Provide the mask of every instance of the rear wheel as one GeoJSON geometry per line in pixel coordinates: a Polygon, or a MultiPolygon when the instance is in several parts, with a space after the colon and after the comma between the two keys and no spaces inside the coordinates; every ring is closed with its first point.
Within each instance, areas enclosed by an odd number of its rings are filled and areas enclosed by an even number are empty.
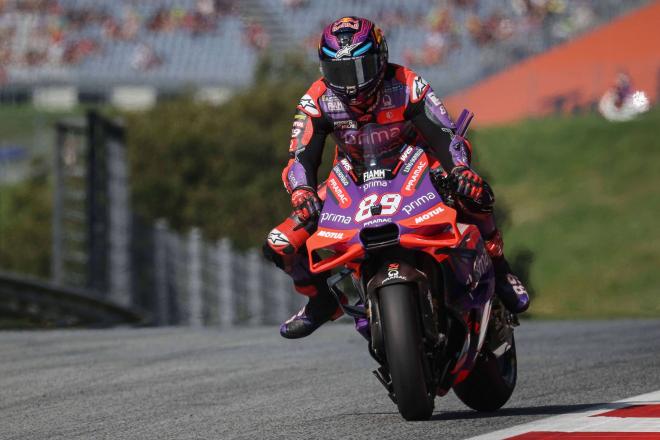
{"type": "Polygon", "coordinates": [[[512,394],[515,387],[517,376],[517,369],[515,341],[512,333],[508,342],[504,342],[497,351],[498,355],[494,354],[489,348],[484,347],[478,357],[475,365],[469,376],[462,382],[453,387],[455,393],[466,405],[475,410],[487,412],[499,409],[506,403],[512,394]],[[501,354],[499,350],[504,350],[501,354]]]}
{"type": "Polygon", "coordinates": [[[399,411],[406,420],[428,420],[432,415],[434,403],[434,394],[430,394],[427,387],[425,375],[425,366],[426,362],[420,328],[420,319],[415,299],[415,292],[409,285],[401,284],[396,284],[382,287],[379,292],[379,301],[385,344],[386,357],[396,400],[399,411]]]}

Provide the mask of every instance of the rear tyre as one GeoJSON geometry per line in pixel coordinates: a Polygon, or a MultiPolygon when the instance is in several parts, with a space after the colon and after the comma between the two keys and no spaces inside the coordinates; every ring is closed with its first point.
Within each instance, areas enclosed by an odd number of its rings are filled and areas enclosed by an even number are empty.
{"type": "Polygon", "coordinates": [[[517,376],[517,368],[515,340],[511,333],[511,347],[498,357],[485,346],[478,356],[475,366],[469,376],[462,382],[453,387],[455,393],[461,401],[474,410],[486,412],[496,411],[506,403],[512,394],[515,387],[517,376]]]}
{"type": "Polygon", "coordinates": [[[414,296],[416,292],[408,285],[402,284],[383,286],[379,291],[379,300],[385,345],[386,357],[399,412],[407,420],[428,420],[432,415],[434,404],[434,394],[430,394],[427,387],[425,375],[425,357],[420,328],[420,319],[414,296]]]}

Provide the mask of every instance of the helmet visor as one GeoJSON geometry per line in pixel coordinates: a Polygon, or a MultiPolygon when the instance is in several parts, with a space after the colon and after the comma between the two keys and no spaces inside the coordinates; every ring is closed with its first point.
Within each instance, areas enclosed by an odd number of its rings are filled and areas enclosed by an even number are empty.
{"type": "Polygon", "coordinates": [[[333,86],[343,88],[356,87],[354,88],[359,89],[365,86],[378,76],[379,70],[379,62],[377,54],[368,54],[363,56],[344,59],[329,59],[321,61],[321,70],[326,80],[333,86]]]}

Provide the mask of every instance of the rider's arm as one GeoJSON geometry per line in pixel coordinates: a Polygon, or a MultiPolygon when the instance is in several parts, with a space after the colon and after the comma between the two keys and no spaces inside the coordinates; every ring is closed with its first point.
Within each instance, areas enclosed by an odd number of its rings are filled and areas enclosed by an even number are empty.
{"type": "Polygon", "coordinates": [[[405,118],[412,122],[421,134],[429,147],[431,154],[439,160],[444,170],[449,171],[459,165],[469,164],[469,153],[465,142],[459,141],[452,142],[452,136],[455,130],[455,125],[441,101],[435,94],[430,85],[417,75],[410,83],[410,100],[404,113],[405,118]]]}
{"type": "Polygon", "coordinates": [[[307,186],[316,189],[317,185],[317,172],[321,162],[325,140],[331,129],[324,115],[311,116],[299,108],[295,113],[289,150],[289,161],[282,174],[282,179],[285,187],[290,194],[296,187],[307,186]]]}

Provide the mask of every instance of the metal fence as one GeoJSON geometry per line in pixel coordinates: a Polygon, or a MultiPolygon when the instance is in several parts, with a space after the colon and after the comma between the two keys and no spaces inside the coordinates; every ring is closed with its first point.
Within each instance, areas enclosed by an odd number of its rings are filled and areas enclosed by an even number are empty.
{"type": "Polygon", "coordinates": [[[153,238],[154,320],[157,325],[183,324],[193,327],[211,326],[228,327],[243,324],[252,325],[275,324],[280,322],[302,305],[303,298],[294,292],[291,280],[285,273],[263,259],[261,252],[254,249],[247,252],[239,252],[233,249],[229,240],[207,241],[203,239],[199,230],[194,228],[186,234],[180,234],[170,230],[163,220],[156,222],[153,238]]]}
{"type": "Polygon", "coordinates": [[[64,287],[83,289],[93,296],[123,307],[148,312],[154,325],[222,326],[275,324],[283,320],[299,307],[305,299],[294,291],[289,277],[263,258],[257,249],[239,253],[226,239],[215,241],[204,240],[199,230],[194,228],[184,235],[171,230],[165,221],[147,222],[134,213],[130,201],[129,176],[122,124],[91,111],[86,118],[58,123],[55,153],[55,193],[53,220],[53,282],[64,287]]]}

